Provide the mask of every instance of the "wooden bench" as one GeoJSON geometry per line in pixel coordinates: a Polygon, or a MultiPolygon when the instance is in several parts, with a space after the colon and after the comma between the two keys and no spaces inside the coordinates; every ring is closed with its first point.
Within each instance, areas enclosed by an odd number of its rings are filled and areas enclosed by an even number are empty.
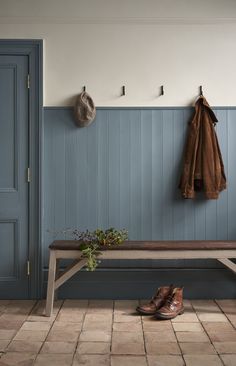
{"type": "MultiPolygon", "coordinates": [[[[137,259],[154,259],[158,260],[163,259],[216,259],[222,263],[236,274],[236,264],[229,259],[236,258],[236,241],[125,241],[122,245],[111,247],[102,251],[98,259],[128,259],[132,260],[137,259]]],[[[53,310],[53,306],[55,291],[64,283],[85,266],[87,260],[81,257],[80,242],[71,240],[56,240],[49,247],[50,251],[46,308],[46,316],[51,316],[53,310]],[[66,268],[62,273],[59,273],[59,263],[60,259],[74,259],[73,263],[66,268]]]]}

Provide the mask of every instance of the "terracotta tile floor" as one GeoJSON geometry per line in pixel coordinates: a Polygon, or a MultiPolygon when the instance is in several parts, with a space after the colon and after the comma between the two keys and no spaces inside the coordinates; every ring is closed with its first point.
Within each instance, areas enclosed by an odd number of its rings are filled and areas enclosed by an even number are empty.
{"type": "Polygon", "coordinates": [[[203,300],[185,301],[185,313],[170,321],[158,321],[150,317],[142,317],[135,313],[135,309],[139,302],[131,300],[114,301],[108,300],[68,300],[56,302],[53,315],[50,319],[44,316],[44,309],[45,303],[41,301],[14,301],[0,300],[0,366],[12,365],[63,366],[61,365],[108,366],[178,366],[182,365],[191,366],[236,366],[236,300],[203,300]]]}

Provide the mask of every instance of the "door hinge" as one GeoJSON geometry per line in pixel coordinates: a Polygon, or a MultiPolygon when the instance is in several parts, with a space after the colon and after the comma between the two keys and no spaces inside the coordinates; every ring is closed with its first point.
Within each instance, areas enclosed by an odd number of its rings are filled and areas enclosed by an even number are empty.
{"type": "Polygon", "coordinates": [[[27,264],[27,276],[30,276],[30,262],[28,259],[27,264]]]}
{"type": "Polygon", "coordinates": [[[31,181],[31,171],[29,167],[27,169],[27,182],[30,183],[31,181]]]}
{"type": "Polygon", "coordinates": [[[27,87],[29,90],[30,86],[30,74],[28,74],[27,77],[27,87]]]}

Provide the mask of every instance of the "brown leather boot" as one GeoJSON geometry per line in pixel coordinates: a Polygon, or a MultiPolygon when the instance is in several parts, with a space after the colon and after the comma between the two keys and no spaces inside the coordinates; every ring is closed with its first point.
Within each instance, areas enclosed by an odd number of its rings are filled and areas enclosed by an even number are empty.
{"type": "Polygon", "coordinates": [[[162,287],[158,288],[157,292],[156,293],[152,298],[150,302],[141,306],[139,306],[135,309],[141,314],[146,315],[152,315],[156,314],[157,310],[164,305],[165,302],[168,296],[172,293],[173,289],[173,285],[169,285],[171,286],[162,287]]]}
{"type": "Polygon", "coordinates": [[[155,314],[156,319],[172,319],[176,317],[176,316],[184,313],[183,298],[183,288],[174,288],[167,298],[165,302],[162,307],[159,308],[155,314]]]}

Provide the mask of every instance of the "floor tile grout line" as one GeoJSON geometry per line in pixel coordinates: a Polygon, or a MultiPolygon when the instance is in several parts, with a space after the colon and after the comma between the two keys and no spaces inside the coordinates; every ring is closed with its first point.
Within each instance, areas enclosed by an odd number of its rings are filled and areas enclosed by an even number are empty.
{"type": "Polygon", "coordinates": [[[232,326],[235,331],[236,331],[236,324],[235,326],[233,322],[232,324],[232,322],[228,316],[227,317],[227,313],[224,313],[224,314],[229,322],[232,326]]]}
{"type": "Polygon", "coordinates": [[[0,352],[1,354],[0,353],[0,358],[5,354],[7,353],[7,348],[8,348],[10,344],[13,340],[14,336],[10,341],[9,339],[9,342],[6,347],[5,347],[3,351],[0,352]]]}
{"type": "Polygon", "coordinates": [[[222,310],[220,305],[218,305],[217,300],[213,300],[215,301],[217,305],[226,317],[229,322],[232,326],[235,331],[236,329],[236,325],[234,325],[234,324],[230,319],[227,314],[223,309],[222,310]]]}
{"type": "Polygon", "coordinates": [[[112,318],[111,331],[110,346],[109,361],[110,366],[111,364],[111,360],[112,350],[113,334],[114,317],[115,313],[115,300],[113,300],[112,313],[112,318]]]}
{"type": "Polygon", "coordinates": [[[115,312],[115,300],[113,300],[112,307],[112,318],[111,331],[110,346],[109,360],[109,364],[111,365],[111,361],[112,349],[113,333],[114,318],[115,312]]]}
{"type": "Polygon", "coordinates": [[[216,308],[220,308],[219,309],[222,314],[226,314],[224,312],[218,304],[216,300],[217,299],[213,299],[214,304],[218,307],[216,308]]]}
{"type": "MultiPolygon", "coordinates": [[[[214,303],[216,303],[216,304],[224,315],[225,315],[230,324],[232,325],[234,330],[235,330],[235,328],[228,317],[227,316],[223,309],[218,304],[216,300],[217,299],[214,299],[214,303]]],[[[217,353],[217,354],[219,357],[222,363],[222,365],[225,365],[225,363],[222,358],[222,354],[220,354],[214,346],[213,341],[212,344],[217,353]]],[[[205,327],[204,329],[208,335],[207,330],[205,330],[205,327]]],[[[204,328],[204,325],[203,326],[204,328]]]]}
{"type": "Polygon", "coordinates": [[[181,348],[178,340],[176,332],[173,325],[173,322],[170,320],[171,325],[177,341],[178,346],[180,350],[182,358],[183,361],[185,366],[186,366],[186,362],[181,348]]]}
{"type": "Polygon", "coordinates": [[[37,307],[40,302],[40,300],[37,301],[36,299],[35,303],[31,309],[28,315],[27,316],[27,320],[28,318],[28,317],[32,315],[33,312],[37,307]]]}
{"type": "MultiPolygon", "coordinates": [[[[24,323],[28,321],[33,323],[35,321],[29,321],[28,318],[32,313],[34,308],[36,308],[40,301],[39,299],[32,307],[28,314],[27,314],[26,318],[19,329],[16,332],[14,336],[10,341],[7,347],[13,342],[15,337],[17,334],[21,329],[24,324],[24,323]]],[[[46,336],[42,342],[42,344],[38,351],[34,354],[34,361],[35,361],[41,350],[51,329],[53,324],[54,324],[56,318],[56,316],[54,320],[51,324],[51,326],[48,331],[46,336]]],[[[61,305],[58,311],[58,314],[62,306],[63,302],[63,300],[61,304],[61,305]]],[[[4,354],[8,353],[7,352],[7,348],[5,353],[4,351],[4,354]]],[[[50,324],[49,321],[48,323],[50,324]]],[[[17,341],[16,339],[15,341],[17,341]]],[[[19,353],[21,353],[20,351],[19,353]]]]}
{"type": "MultiPolygon", "coordinates": [[[[14,342],[18,341],[14,339],[18,333],[21,329],[24,324],[24,323],[28,321],[28,317],[29,317],[33,310],[37,305],[38,301],[36,300],[34,300],[34,302],[32,306],[26,316],[24,320],[19,329],[17,329],[13,337],[12,337],[5,350],[4,353],[5,355],[8,352],[7,349],[9,346],[14,340],[14,342]]],[[[34,359],[36,359],[38,352],[37,352],[34,359]]],[[[11,304],[12,301],[15,301],[13,300],[11,300],[9,304],[11,304]]]]}
{"type": "Polygon", "coordinates": [[[221,361],[223,366],[227,366],[224,361],[223,362],[222,356],[223,355],[219,354],[219,357],[221,361]]]}
{"type": "MultiPolygon", "coordinates": [[[[198,313],[195,309],[193,305],[194,312],[195,310],[196,315],[199,320],[199,321],[203,328],[205,333],[209,339],[211,344],[216,352],[216,353],[222,362],[220,355],[214,345],[209,335],[208,334],[208,333],[205,327],[204,326],[204,322],[201,321],[198,315],[198,313]]],[[[191,304],[192,304],[192,303],[190,300],[191,304]]]]}
{"type": "MultiPolygon", "coordinates": [[[[25,317],[20,327],[16,332],[13,338],[12,337],[12,341],[13,339],[18,332],[21,328],[25,321],[27,321],[28,316],[30,316],[30,314],[34,308],[37,303],[37,300],[30,300],[28,301],[33,301],[33,303],[29,310],[30,311],[26,314],[22,314],[24,317],[25,315],[25,317]]],[[[6,306],[6,311],[4,311],[2,315],[6,314],[4,315],[10,314],[8,315],[12,314],[10,313],[5,312],[7,311],[7,306],[13,303],[14,305],[14,301],[20,301],[18,300],[10,300],[8,304],[6,306]]]]}
{"type": "MultiPolygon", "coordinates": [[[[35,359],[36,360],[42,349],[45,343],[52,328],[56,320],[59,313],[62,308],[65,301],[63,300],[58,300],[61,301],[61,305],[59,307],[55,317],[49,329],[45,338],[44,339],[35,359]]],[[[48,322],[49,324],[51,323],[49,322],[48,322]]],[[[52,315],[53,317],[53,314],[52,315]]]]}
{"type": "MultiPolygon", "coordinates": [[[[231,323],[230,319],[228,318],[225,312],[217,302],[217,300],[215,299],[213,300],[216,305],[220,310],[222,314],[226,316],[226,317],[229,321],[231,323]]],[[[233,327],[234,328],[233,324],[231,324],[233,327]]]]}
{"type": "Polygon", "coordinates": [[[78,346],[80,337],[83,330],[83,326],[84,324],[85,318],[89,308],[89,304],[90,302],[89,300],[87,301],[87,305],[86,309],[83,314],[82,319],[80,333],[79,331],[78,337],[77,339],[75,348],[72,358],[71,366],[73,365],[77,351],[78,346]]]}
{"type": "MultiPolygon", "coordinates": [[[[144,331],[143,316],[140,316],[141,320],[142,329],[143,339],[144,345],[145,355],[147,366],[149,365],[147,350],[146,345],[146,341],[144,331]]],[[[139,303],[140,305],[140,301],[139,299],[139,303]]]]}
{"type": "Polygon", "coordinates": [[[205,333],[209,339],[211,344],[216,352],[219,357],[219,354],[217,350],[214,345],[214,344],[209,335],[205,327],[204,326],[204,322],[201,322],[201,324],[203,328],[205,333]]]}

